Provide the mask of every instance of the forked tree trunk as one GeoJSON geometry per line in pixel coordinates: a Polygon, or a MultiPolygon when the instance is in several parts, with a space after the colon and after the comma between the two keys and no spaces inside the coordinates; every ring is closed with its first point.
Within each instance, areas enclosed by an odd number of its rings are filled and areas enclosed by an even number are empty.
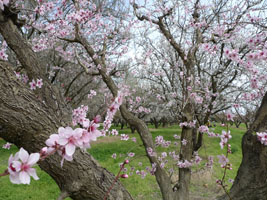
{"type": "MultiPolygon", "coordinates": [[[[262,132],[267,130],[267,92],[263,99],[260,107],[257,113],[254,121],[250,129],[244,134],[242,141],[242,148],[243,158],[233,185],[230,191],[230,195],[233,200],[267,200],[267,147],[260,143],[260,142],[254,132],[262,132]]],[[[225,196],[218,199],[230,199],[225,196]]]]}

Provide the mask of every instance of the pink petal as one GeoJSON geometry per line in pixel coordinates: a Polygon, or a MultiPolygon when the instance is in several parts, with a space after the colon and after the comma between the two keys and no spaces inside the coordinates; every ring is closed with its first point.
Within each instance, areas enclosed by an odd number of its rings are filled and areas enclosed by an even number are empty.
{"type": "Polygon", "coordinates": [[[72,161],[73,159],[73,157],[71,156],[65,155],[64,158],[65,159],[68,161],[72,161]]]}
{"type": "Polygon", "coordinates": [[[11,154],[8,161],[9,165],[14,159],[13,154],[11,154]]]}
{"type": "Polygon", "coordinates": [[[19,152],[19,156],[20,160],[24,163],[26,163],[29,157],[29,155],[27,151],[22,148],[21,148],[19,152]]]}
{"type": "Polygon", "coordinates": [[[36,170],[33,168],[29,168],[31,169],[28,169],[27,173],[35,179],[33,180],[39,180],[39,178],[36,173],[36,170]]]}
{"type": "Polygon", "coordinates": [[[75,138],[80,138],[82,135],[84,130],[81,128],[77,128],[74,130],[74,134],[75,138]]]}
{"type": "Polygon", "coordinates": [[[28,173],[24,171],[23,171],[19,173],[19,178],[22,184],[30,184],[30,177],[28,173]]]}
{"type": "Polygon", "coordinates": [[[19,178],[19,173],[16,173],[11,175],[10,173],[9,179],[10,177],[10,181],[14,184],[20,184],[21,182],[19,178]]]}
{"type": "Polygon", "coordinates": [[[40,154],[38,153],[34,153],[32,154],[31,154],[28,160],[27,164],[31,166],[37,163],[40,157],[40,154]]]}
{"type": "Polygon", "coordinates": [[[19,161],[13,161],[12,164],[13,168],[15,168],[16,172],[19,172],[21,169],[21,165],[23,164],[19,161]]]}
{"type": "Polygon", "coordinates": [[[59,136],[64,136],[65,134],[65,128],[63,127],[59,127],[58,132],[59,136]]]}
{"type": "Polygon", "coordinates": [[[57,134],[53,134],[49,136],[51,137],[50,138],[46,140],[46,144],[47,146],[51,146],[55,145],[55,142],[58,141],[59,137],[59,135],[57,134]]]}
{"type": "Polygon", "coordinates": [[[68,143],[68,139],[66,138],[62,138],[64,137],[60,138],[59,137],[58,143],[61,145],[66,145],[68,143]]]}
{"type": "Polygon", "coordinates": [[[65,136],[69,137],[73,135],[73,129],[70,127],[66,127],[65,130],[65,136]]]}
{"type": "Polygon", "coordinates": [[[74,145],[70,143],[66,145],[65,150],[66,148],[66,153],[68,156],[72,156],[74,154],[76,146],[75,148],[75,145],[74,145]]]}

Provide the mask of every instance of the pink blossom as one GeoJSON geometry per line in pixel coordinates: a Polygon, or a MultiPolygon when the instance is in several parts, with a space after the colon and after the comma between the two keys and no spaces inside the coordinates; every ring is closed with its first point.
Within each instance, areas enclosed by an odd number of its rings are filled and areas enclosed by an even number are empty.
{"type": "Polygon", "coordinates": [[[163,136],[160,136],[160,135],[156,137],[155,140],[156,146],[161,145],[165,142],[164,141],[163,136]]]}
{"type": "Polygon", "coordinates": [[[122,173],[121,178],[128,178],[128,175],[127,174],[123,174],[122,173]]]}
{"type": "Polygon", "coordinates": [[[40,154],[38,153],[34,153],[29,155],[28,152],[21,148],[19,152],[13,158],[13,155],[10,156],[9,161],[9,165],[8,170],[10,174],[10,181],[15,184],[30,184],[30,176],[31,176],[36,180],[38,180],[39,179],[36,173],[36,171],[32,166],[36,164],[38,161],[40,157],[40,154]]]}
{"type": "Polygon", "coordinates": [[[47,151],[48,153],[53,151],[59,149],[59,145],[60,147],[58,140],[59,142],[59,135],[57,134],[53,134],[51,135],[50,135],[49,139],[45,140],[47,141],[45,142],[48,148],[47,151]]]}
{"type": "Polygon", "coordinates": [[[230,121],[234,121],[233,117],[235,116],[229,111],[226,113],[227,120],[230,121]]]}
{"type": "Polygon", "coordinates": [[[258,140],[262,143],[260,144],[262,144],[267,146],[267,132],[258,132],[256,133],[257,135],[258,140]]]}
{"type": "Polygon", "coordinates": [[[198,104],[202,104],[203,102],[203,98],[199,96],[196,96],[195,98],[195,102],[198,104]]]}
{"type": "Polygon", "coordinates": [[[134,157],[135,153],[131,152],[129,153],[128,154],[129,157],[134,157]]]}
{"type": "Polygon", "coordinates": [[[180,135],[179,137],[176,133],[174,136],[175,139],[180,139],[180,135]]]}
{"type": "Polygon", "coordinates": [[[2,148],[7,149],[9,150],[12,144],[8,142],[2,146],[2,148]]]}
{"type": "Polygon", "coordinates": [[[88,98],[90,99],[91,98],[97,94],[96,91],[92,90],[90,90],[90,94],[88,94],[88,98]]]}
{"type": "Polygon", "coordinates": [[[151,156],[155,156],[155,152],[152,151],[154,150],[150,147],[148,147],[147,150],[148,155],[151,156]]]}
{"type": "Polygon", "coordinates": [[[219,161],[218,161],[221,165],[222,168],[226,167],[226,166],[229,161],[229,159],[223,154],[221,155],[216,156],[219,158],[219,161]]]}
{"type": "Polygon", "coordinates": [[[76,146],[81,146],[82,144],[79,139],[80,139],[83,133],[83,129],[79,128],[76,128],[74,131],[71,127],[67,127],[65,128],[61,127],[58,129],[59,137],[58,143],[63,146],[65,147],[65,151],[66,155],[71,157],[74,153],[76,148],[76,146]]]}
{"type": "Polygon", "coordinates": [[[31,90],[35,90],[37,85],[36,86],[36,82],[33,80],[28,84],[30,84],[30,88],[31,90]]]}
{"type": "Polygon", "coordinates": [[[177,166],[180,168],[188,168],[192,166],[192,163],[186,160],[184,162],[180,161],[177,163],[177,166]]]}
{"type": "Polygon", "coordinates": [[[111,157],[114,159],[116,159],[117,155],[116,153],[113,153],[111,157]]]}
{"type": "Polygon", "coordinates": [[[127,141],[129,138],[129,136],[125,134],[121,134],[121,140],[127,141]]]}
{"type": "Polygon", "coordinates": [[[112,129],[111,134],[111,135],[116,136],[118,135],[118,131],[116,129],[112,129]]]}
{"type": "Polygon", "coordinates": [[[37,79],[36,84],[37,87],[40,88],[41,88],[43,84],[42,79],[37,79]]]}
{"type": "Polygon", "coordinates": [[[185,139],[184,138],[181,142],[183,146],[184,145],[185,146],[187,144],[187,140],[185,139]]]}
{"type": "Polygon", "coordinates": [[[213,166],[213,161],[214,163],[213,158],[214,160],[213,156],[209,156],[208,159],[208,161],[205,165],[206,167],[211,169],[213,166]]]}
{"type": "Polygon", "coordinates": [[[140,103],[141,99],[141,97],[137,96],[136,98],[136,102],[139,103],[140,103]]]}
{"type": "Polygon", "coordinates": [[[203,125],[201,125],[198,130],[200,131],[198,132],[204,133],[208,133],[209,132],[209,128],[207,126],[203,125]]]}
{"type": "Polygon", "coordinates": [[[136,141],[137,141],[135,137],[134,138],[133,136],[132,141],[136,143],[136,141]]]}

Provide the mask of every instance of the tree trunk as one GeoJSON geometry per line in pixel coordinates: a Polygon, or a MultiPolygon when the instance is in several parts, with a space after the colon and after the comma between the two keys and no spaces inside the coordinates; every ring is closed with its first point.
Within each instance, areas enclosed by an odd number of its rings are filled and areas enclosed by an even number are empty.
{"type": "Polygon", "coordinates": [[[135,128],[135,127],[130,125],[131,133],[134,134],[136,129],[135,128]]]}
{"type": "MultiPolygon", "coordinates": [[[[263,98],[261,106],[257,112],[255,119],[250,129],[244,134],[242,141],[242,148],[243,158],[233,185],[230,191],[230,195],[233,200],[267,200],[267,146],[261,144],[254,132],[263,132],[267,130],[267,92],[263,98]]],[[[228,199],[225,195],[219,199],[228,199]]]]}
{"type": "MultiPolygon", "coordinates": [[[[181,144],[180,160],[187,161],[191,162],[193,150],[193,134],[194,128],[188,127],[184,127],[182,128],[181,141],[186,139],[187,143],[186,145],[181,144]]],[[[189,200],[189,189],[191,177],[191,168],[180,168],[179,171],[179,187],[178,191],[179,199],[182,200],[189,200]]],[[[184,120],[188,122],[193,121],[193,115],[192,104],[189,103],[185,106],[184,111],[185,116],[184,120]]]]}

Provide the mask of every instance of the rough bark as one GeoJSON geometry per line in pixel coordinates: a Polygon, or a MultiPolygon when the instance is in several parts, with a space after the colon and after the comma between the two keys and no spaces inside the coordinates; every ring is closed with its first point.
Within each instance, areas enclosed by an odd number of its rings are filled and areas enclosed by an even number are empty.
{"type": "MultiPolygon", "coordinates": [[[[263,99],[260,107],[257,112],[255,119],[251,127],[245,134],[242,139],[242,148],[243,158],[233,185],[230,191],[230,195],[233,200],[267,200],[267,147],[260,143],[256,136],[255,132],[262,132],[267,130],[267,92],[263,99]]],[[[225,196],[218,199],[229,199],[225,196]]]]}
{"type": "MultiPolygon", "coordinates": [[[[52,111],[49,104],[40,100],[26,85],[16,79],[12,70],[7,64],[0,62],[0,69],[0,137],[4,138],[6,141],[14,143],[16,146],[25,148],[28,152],[39,152],[40,149],[45,146],[44,142],[48,138],[50,134],[57,132],[57,128],[70,122],[63,118],[60,114],[61,112],[52,111]]],[[[51,156],[39,163],[39,166],[51,176],[57,183],[61,191],[67,192],[72,199],[79,200],[91,200],[102,199],[115,178],[114,175],[103,168],[87,153],[77,150],[74,155],[74,160],[71,162],[65,161],[62,169],[60,165],[61,157],[56,154],[51,156]]],[[[119,182],[113,188],[110,195],[110,199],[132,199],[130,195],[119,182]]]]}
{"type": "MultiPolygon", "coordinates": [[[[187,142],[186,146],[181,144],[181,146],[180,159],[189,161],[190,162],[192,157],[193,147],[193,134],[194,128],[187,127],[183,127],[181,137],[181,141],[185,139],[187,142]]],[[[178,196],[179,194],[179,199],[184,200],[189,200],[189,189],[191,177],[191,169],[189,168],[180,168],[179,171],[179,190],[178,196]]],[[[184,121],[193,121],[193,114],[192,105],[189,103],[185,106],[184,111],[185,117],[184,121]]]]}

